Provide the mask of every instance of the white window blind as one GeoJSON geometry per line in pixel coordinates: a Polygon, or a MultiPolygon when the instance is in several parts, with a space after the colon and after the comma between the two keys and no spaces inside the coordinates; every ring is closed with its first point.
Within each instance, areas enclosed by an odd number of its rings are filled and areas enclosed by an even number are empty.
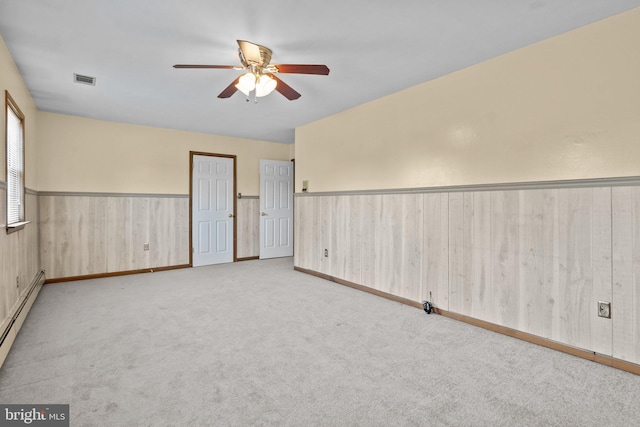
{"type": "Polygon", "coordinates": [[[6,132],[7,142],[6,164],[7,172],[7,226],[24,220],[24,162],[23,156],[24,150],[23,145],[23,117],[19,117],[20,111],[14,111],[7,96],[6,132]]]}

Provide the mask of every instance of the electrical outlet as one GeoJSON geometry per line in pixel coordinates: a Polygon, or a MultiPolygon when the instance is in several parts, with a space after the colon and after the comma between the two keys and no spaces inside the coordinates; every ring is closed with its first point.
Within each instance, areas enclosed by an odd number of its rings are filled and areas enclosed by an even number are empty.
{"type": "Polygon", "coordinates": [[[149,243],[144,243],[144,251],[148,251],[149,249],[149,243]]]}
{"type": "Polygon", "coordinates": [[[598,316],[600,317],[607,318],[611,318],[611,303],[609,302],[598,301],[598,316]]]}
{"type": "Polygon", "coordinates": [[[328,257],[328,249],[324,249],[324,257],[328,257]]]}
{"type": "Polygon", "coordinates": [[[19,288],[19,276],[16,276],[16,287],[19,288]]]}

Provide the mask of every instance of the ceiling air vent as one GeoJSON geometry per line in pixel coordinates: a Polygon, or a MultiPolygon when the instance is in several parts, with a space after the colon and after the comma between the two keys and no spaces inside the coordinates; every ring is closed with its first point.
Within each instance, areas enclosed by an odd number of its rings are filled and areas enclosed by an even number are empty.
{"type": "Polygon", "coordinates": [[[96,80],[96,79],[97,78],[84,75],[74,73],[74,82],[77,83],[95,86],[96,80]]]}

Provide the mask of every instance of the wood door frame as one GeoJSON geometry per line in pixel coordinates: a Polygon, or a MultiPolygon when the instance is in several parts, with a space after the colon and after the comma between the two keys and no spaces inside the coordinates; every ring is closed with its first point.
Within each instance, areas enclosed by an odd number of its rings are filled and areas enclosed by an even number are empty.
{"type": "Polygon", "coordinates": [[[192,228],[193,216],[193,171],[194,165],[193,160],[195,155],[202,156],[225,158],[229,158],[233,159],[233,213],[233,262],[237,262],[237,193],[236,189],[237,183],[237,174],[236,170],[237,166],[237,156],[233,155],[194,151],[189,151],[189,248],[191,249],[189,252],[189,266],[193,268],[193,232],[192,228]]]}

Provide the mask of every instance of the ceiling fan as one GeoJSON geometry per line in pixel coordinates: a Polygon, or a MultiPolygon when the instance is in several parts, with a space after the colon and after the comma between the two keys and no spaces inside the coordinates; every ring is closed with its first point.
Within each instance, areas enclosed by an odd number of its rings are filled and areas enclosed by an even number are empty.
{"type": "Polygon", "coordinates": [[[290,100],[296,100],[302,95],[278,78],[275,73],[328,75],[330,71],[326,65],[298,64],[270,64],[272,51],[267,47],[243,40],[237,40],[239,47],[239,56],[242,66],[220,65],[201,65],[175,64],[173,68],[210,69],[228,69],[243,70],[247,72],[237,78],[217,96],[221,98],[230,98],[238,89],[247,96],[247,102],[250,93],[254,90],[256,99],[271,93],[274,89],[290,100]]]}

